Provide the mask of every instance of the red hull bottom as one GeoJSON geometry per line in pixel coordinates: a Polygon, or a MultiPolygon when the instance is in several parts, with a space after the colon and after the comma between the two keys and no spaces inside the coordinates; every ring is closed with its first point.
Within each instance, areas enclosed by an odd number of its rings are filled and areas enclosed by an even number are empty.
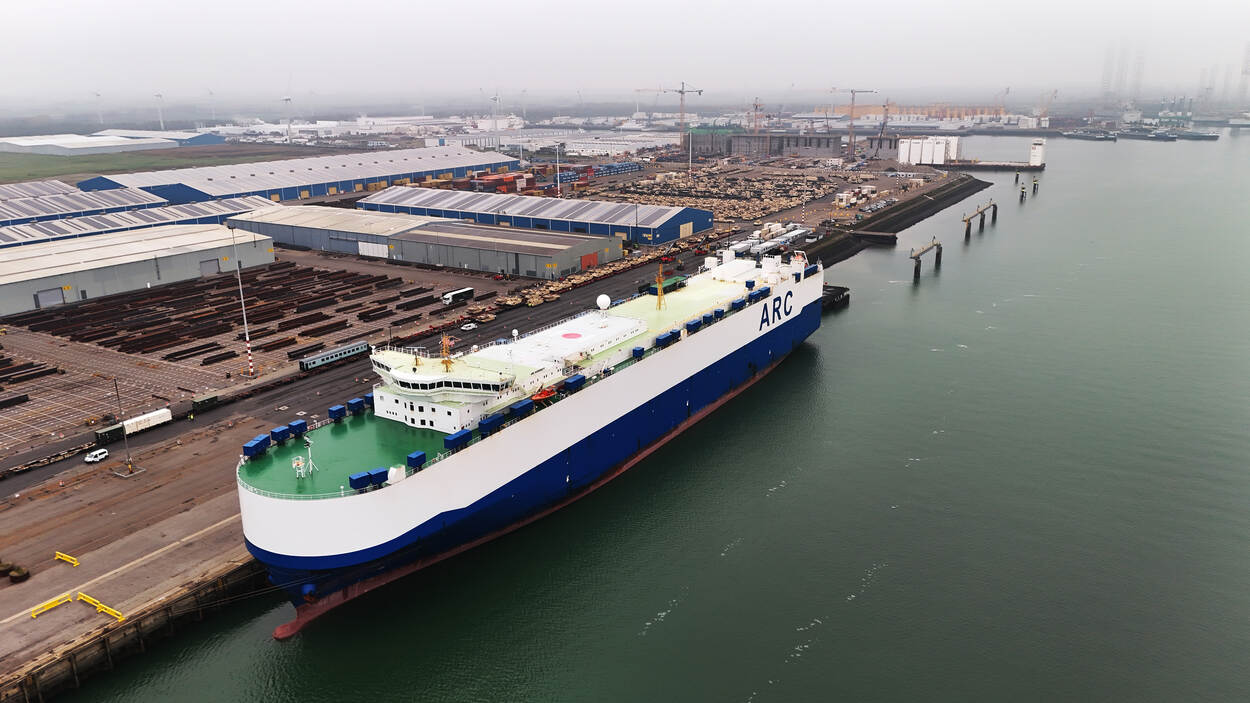
{"type": "Polygon", "coordinates": [[[582,491],[542,511],[509,526],[439,554],[350,585],[315,602],[297,606],[295,619],[274,629],[273,638],[283,640],[292,637],[313,620],[336,607],[389,583],[511,532],[548,515],[587,495],[628,470],[688,428],[698,422],[765,376],[785,359],[787,355],[779,358],[750,379],[689,418],[582,491]]]}

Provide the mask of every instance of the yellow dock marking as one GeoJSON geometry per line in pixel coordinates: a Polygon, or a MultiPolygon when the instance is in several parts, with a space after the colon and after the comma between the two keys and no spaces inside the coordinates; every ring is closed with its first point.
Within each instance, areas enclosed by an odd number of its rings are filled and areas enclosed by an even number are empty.
{"type": "MultiPolygon", "coordinates": [[[[227,524],[232,521],[240,518],[239,514],[235,514],[176,541],[162,547],[123,565],[70,589],[66,592],[80,591],[102,580],[147,561],[171,549],[227,524]]],[[[28,614],[34,608],[27,608],[0,621],[1,626],[28,614]]]]}

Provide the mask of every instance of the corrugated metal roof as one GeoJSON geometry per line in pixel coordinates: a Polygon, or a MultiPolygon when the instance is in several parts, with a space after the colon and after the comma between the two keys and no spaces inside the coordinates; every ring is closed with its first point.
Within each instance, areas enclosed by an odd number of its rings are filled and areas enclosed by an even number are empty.
{"type": "Polygon", "coordinates": [[[155,138],[173,140],[182,140],[191,139],[200,136],[200,133],[194,132],[167,130],[108,129],[107,129],[94,132],[93,136],[121,137],[126,138],[155,138]]]}
{"type": "Polygon", "coordinates": [[[466,247],[476,249],[553,256],[570,248],[592,242],[601,247],[604,238],[596,236],[547,232],[483,225],[451,220],[441,220],[423,225],[413,230],[396,235],[395,239],[407,240],[439,245],[466,247]]]}
{"type": "Polygon", "coordinates": [[[361,203],[407,207],[429,208],[501,215],[600,223],[623,226],[657,227],[684,209],[680,207],[626,204],[611,202],[488,193],[477,193],[414,187],[395,186],[363,199],[361,203]]]}
{"type": "Polygon", "coordinates": [[[175,184],[183,184],[213,196],[287,188],[316,184],[389,176],[408,173],[480,167],[495,163],[516,162],[514,158],[492,152],[479,152],[460,147],[430,147],[426,148],[347,154],[228,165],[110,175],[105,177],[126,187],[138,188],[175,184]]]}
{"type": "Polygon", "coordinates": [[[0,223],[29,218],[56,216],[65,216],[97,210],[119,208],[135,208],[165,203],[164,199],[142,190],[127,188],[102,191],[76,191],[35,197],[11,199],[0,202],[0,223]]]}
{"type": "Polygon", "coordinates": [[[239,227],[247,227],[242,223],[251,222],[297,227],[320,229],[388,237],[442,219],[410,215],[370,212],[325,206],[302,206],[298,207],[274,206],[229,218],[227,223],[239,227]]]}
{"type": "Polygon", "coordinates": [[[141,144],[166,144],[170,146],[177,146],[175,141],[156,138],[131,138],[107,136],[68,134],[55,134],[53,135],[35,135],[11,137],[0,137],[0,143],[10,144],[19,147],[50,146],[57,146],[69,149],[76,148],[88,148],[110,146],[121,146],[141,144]]]}
{"type": "Polygon", "coordinates": [[[33,181],[5,184],[0,184],[0,201],[25,198],[40,197],[58,194],[80,192],[75,187],[57,180],[46,180],[44,181],[33,181]]]}
{"type": "MultiPolygon", "coordinates": [[[[232,245],[231,231],[221,225],[167,225],[157,227],[42,243],[8,249],[0,260],[0,285],[148,260],[157,257],[208,250],[232,245]]],[[[238,247],[255,243],[269,248],[270,238],[248,232],[236,231],[233,236],[238,247]]]]}
{"type": "MultiPolygon", "coordinates": [[[[217,215],[241,214],[256,209],[274,207],[273,201],[257,196],[246,196],[199,203],[133,210],[97,215],[91,215],[0,227],[0,247],[31,243],[54,237],[98,235],[112,231],[170,223],[217,215]]],[[[100,191],[104,193],[115,191],[100,191]]]]}

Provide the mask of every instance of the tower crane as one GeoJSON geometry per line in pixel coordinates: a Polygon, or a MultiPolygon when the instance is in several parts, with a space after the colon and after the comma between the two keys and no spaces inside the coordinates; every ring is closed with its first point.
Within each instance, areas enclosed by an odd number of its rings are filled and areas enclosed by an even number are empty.
{"type": "Polygon", "coordinates": [[[874,157],[878,156],[882,142],[883,143],[885,132],[887,126],[889,114],[889,100],[887,97],[882,106],[883,108],[883,115],[881,125],[878,136],[877,145],[872,154],[874,157]]]}
{"type": "Polygon", "coordinates": [[[678,93],[680,96],[680,107],[679,111],[680,119],[680,130],[683,134],[686,130],[686,118],[685,101],[687,93],[692,93],[700,95],[704,92],[702,89],[695,89],[691,87],[688,88],[686,83],[682,81],[679,89],[665,89],[664,92],[678,93]]]}
{"type": "Polygon", "coordinates": [[[854,133],[855,107],[856,96],[861,93],[876,93],[876,90],[862,89],[834,89],[840,92],[846,92],[850,93],[851,97],[850,116],[848,126],[848,156],[853,162],[855,155],[855,140],[854,133]]]}
{"type": "Polygon", "coordinates": [[[763,105],[757,96],[752,106],[753,110],[752,119],[752,131],[753,135],[759,135],[760,121],[763,105]]]}
{"type": "Polygon", "coordinates": [[[995,96],[995,106],[997,109],[997,116],[1001,118],[1006,115],[1005,104],[1005,100],[1010,91],[1010,87],[1009,86],[995,96]]]}
{"type": "Polygon", "coordinates": [[[1043,94],[1042,96],[1038,115],[1040,119],[1046,119],[1048,116],[1049,107],[1051,103],[1057,96],[1058,90],[1054,90],[1043,94]]]}

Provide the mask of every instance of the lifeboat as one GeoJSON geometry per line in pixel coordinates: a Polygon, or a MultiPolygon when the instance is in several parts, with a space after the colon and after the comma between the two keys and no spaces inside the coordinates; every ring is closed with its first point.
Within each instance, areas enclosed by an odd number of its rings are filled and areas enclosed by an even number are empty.
{"type": "Polygon", "coordinates": [[[555,395],[555,391],[550,388],[543,388],[531,396],[531,400],[537,402],[546,400],[551,398],[555,395]]]}

